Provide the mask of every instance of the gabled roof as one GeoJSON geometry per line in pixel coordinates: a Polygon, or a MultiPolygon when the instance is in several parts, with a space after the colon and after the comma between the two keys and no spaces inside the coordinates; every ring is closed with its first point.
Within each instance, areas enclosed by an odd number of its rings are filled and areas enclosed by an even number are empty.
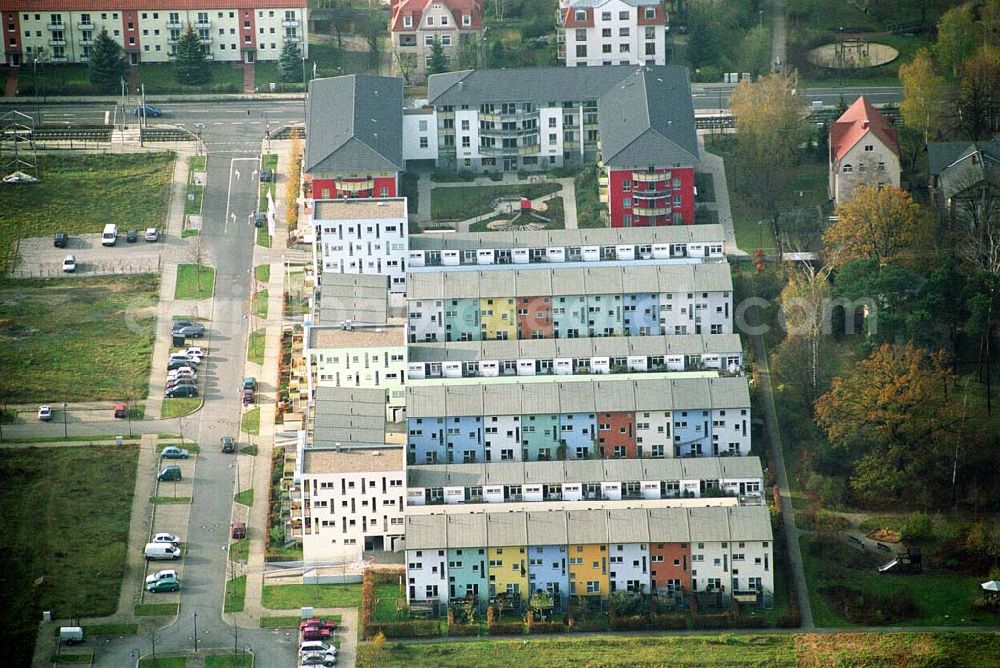
{"type": "Polygon", "coordinates": [[[870,131],[887,147],[898,156],[900,152],[898,133],[890,121],[886,118],[861,95],[830,127],[830,150],[833,161],[837,162],[863,137],[870,131]]]}
{"type": "Polygon", "coordinates": [[[402,118],[403,102],[402,79],[362,75],[341,76],[310,81],[309,87],[306,120],[307,134],[304,163],[306,172],[321,172],[364,175],[376,172],[397,172],[403,169],[402,148],[402,118]]]}
{"type": "Polygon", "coordinates": [[[698,162],[698,146],[693,105],[687,69],[680,67],[643,67],[634,71],[602,95],[599,101],[599,117],[602,159],[611,168],[644,168],[648,166],[691,166],[698,162]]]}
{"type": "Polygon", "coordinates": [[[983,157],[988,162],[1000,163],[1000,140],[994,140],[974,142],[970,141],[934,142],[927,144],[928,162],[928,172],[932,175],[939,175],[975,154],[983,157]]]}
{"type": "Polygon", "coordinates": [[[482,0],[392,0],[390,7],[390,31],[414,31],[420,28],[422,16],[431,3],[443,5],[449,9],[455,21],[455,25],[449,28],[461,30],[478,30],[482,28],[482,0]],[[461,17],[465,15],[471,15],[471,26],[463,26],[461,17]],[[403,21],[404,15],[413,17],[412,25],[404,28],[403,21]]]}

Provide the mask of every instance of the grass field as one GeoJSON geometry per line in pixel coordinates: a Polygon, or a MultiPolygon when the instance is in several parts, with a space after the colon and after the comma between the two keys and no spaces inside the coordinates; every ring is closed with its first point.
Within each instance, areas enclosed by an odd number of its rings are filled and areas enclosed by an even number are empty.
{"type": "Polygon", "coordinates": [[[120,400],[129,394],[138,400],[146,396],[158,296],[158,278],[152,274],[126,277],[79,278],[70,282],[59,280],[0,280],[0,369],[17,370],[13,373],[3,373],[7,386],[6,400],[11,403],[55,403],[65,401],[120,400]]]}
{"type": "Polygon", "coordinates": [[[248,351],[247,356],[249,361],[262,366],[264,359],[264,352],[266,336],[266,331],[263,327],[250,333],[248,343],[248,351]]]}
{"type": "Polygon", "coordinates": [[[230,543],[229,551],[229,560],[234,562],[245,561],[248,559],[249,545],[249,539],[243,539],[230,543]]]}
{"type": "Polygon", "coordinates": [[[258,317],[262,318],[266,318],[268,313],[268,303],[269,291],[265,289],[266,290],[261,290],[253,294],[251,308],[253,314],[258,317]]]}
{"type": "Polygon", "coordinates": [[[495,198],[503,196],[525,196],[533,199],[560,190],[561,186],[555,183],[536,183],[528,184],[493,186],[448,187],[436,188],[431,191],[431,220],[438,221],[463,220],[488,213],[492,210],[491,203],[495,198]]]}
{"type": "Polygon", "coordinates": [[[239,612],[243,611],[245,604],[246,585],[247,577],[244,575],[227,581],[226,586],[224,612],[239,612]]]}
{"type": "Polygon", "coordinates": [[[177,277],[174,298],[178,300],[196,300],[210,298],[214,292],[215,272],[214,268],[205,265],[187,264],[178,264],[177,269],[177,277]]]}
{"type": "Polygon", "coordinates": [[[322,607],[360,607],[361,584],[332,584],[330,585],[275,585],[263,587],[262,604],[265,608],[274,609],[291,609],[305,606],[322,607]]]}
{"type": "Polygon", "coordinates": [[[251,487],[251,489],[244,490],[234,495],[234,500],[238,503],[248,506],[252,506],[254,499],[254,491],[251,487]]]}
{"type": "Polygon", "coordinates": [[[134,616],[172,616],[177,614],[179,605],[172,603],[157,603],[155,604],[142,604],[134,606],[134,616]]]}
{"type": "Polygon", "coordinates": [[[38,159],[41,184],[10,186],[0,189],[0,272],[5,271],[13,259],[15,242],[24,237],[50,236],[59,230],[71,234],[100,233],[106,223],[116,223],[121,229],[162,227],[168,203],[173,157],[172,153],[145,153],[126,155],[40,155],[38,159]]]}
{"type": "Polygon", "coordinates": [[[190,177],[187,187],[187,194],[185,202],[185,214],[201,214],[204,191],[204,186],[193,183],[193,173],[206,171],[207,157],[200,155],[189,157],[188,161],[190,177]]]}
{"type": "Polygon", "coordinates": [[[161,418],[165,419],[186,416],[198,409],[201,405],[202,399],[197,397],[180,397],[176,398],[165,398],[162,403],[161,418]]]}
{"type": "MultiPolygon", "coordinates": [[[[818,590],[826,586],[839,585],[876,594],[888,595],[906,589],[911,594],[920,612],[912,619],[894,622],[894,626],[984,626],[1000,624],[1000,616],[972,609],[972,605],[980,596],[980,583],[984,578],[949,573],[935,572],[905,575],[899,574],[879,574],[874,567],[864,570],[836,566],[833,560],[815,556],[808,550],[808,538],[802,537],[801,549],[814,621],[820,627],[851,627],[857,625],[840,616],[827,602],[818,590]]],[[[845,543],[844,550],[852,550],[845,543]]]]}
{"type": "Polygon", "coordinates": [[[254,269],[255,281],[266,283],[270,281],[270,264],[259,264],[254,269]]]}
{"type": "Polygon", "coordinates": [[[139,662],[139,668],[185,668],[186,664],[186,658],[182,657],[158,657],[155,659],[150,656],[142,658],[139,662]]]}
{"type": "Polygon", "coordinates": [[[243,413],[241,420],[241,430],[255,436],[259,433],[260,413],[260,409],[258,406],[243,413]]]}
{"type": "Polygon", "coordinates": [[[404,668],[432,665],[436,668],[466,668],[470,666],[492,665],[502,656],[505,665],[515,665],[575,668],[582,666],[625,667],[693,666],[820,668],[832,667],[877,668],[896,666],[915,668],[958,666],[965,668],[990,668],[1000,665],[1000,638],[992,634],[905,634],[847,634],[731,635],[669,637],[646,636],[638,637],[530,638],[511,640],[480,640],[465,642],[385,643],[382,656],[374,658],[371,642],[359,647],[359,666],[376,665],[380,668],[404,668]]]}
{"type": "Polygon", "coordinates": [[[209,656],[205,657],[204,664],[205,668],[252,668],[254,665],[254,655],[242,653],[235,656],[231,654],[209,656]]]}
{"type": "MultiPolygon", "coordinates": [[[[260,182],[259,187],[259,192],[258,211],[266,212],[268,208],[267,195],[269,192],[277,205],[276,184],[276,179],[268,182],[260,182]]],[[[265,154],[262,158],[261,164],[262,168],[270,169],[274,173],[276,178],[276,173],[278,158],[277,154],[265,154]]]]}
{"type": "Polygon", "coordinates": [[[0,587],[6,604],[0,607],[0,622],[4,631],[8,665],[28,665],[34,648],[36,626],[43,610],[52,610],[54,617],[109,615],[115,611],[125,565],[128,531],[138,452],[136,447],[95,446],[86,448],[17,449],[0,451],[0,512],[4,518],[4,529],[0,534],[0,587]]]}

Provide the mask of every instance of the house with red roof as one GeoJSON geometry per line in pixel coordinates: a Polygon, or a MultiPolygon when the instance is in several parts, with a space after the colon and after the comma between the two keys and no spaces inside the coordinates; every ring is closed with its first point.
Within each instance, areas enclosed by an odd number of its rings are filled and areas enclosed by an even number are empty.
{"type": "Polygon", "coordinates": [[[859,187],[865,186],[876,187],[891,185],[899,187],[901,170],[898,132],[889,120],[884,116],[862,96],[857,99],[830,127],[829,146],[829,190],[831,198],[838,204],[850,201],[859,187]]]}
{"type": "Polygon", "coordinates": [[[441,45],[447,58],[455,66],[460,44],[467,43],[478,50],[482,38],[483,22],[483,0],[390,0],[390,26],[395,64],[407,82],[419,82],[425,80],[433,43],[436,39],[441,45]]]}

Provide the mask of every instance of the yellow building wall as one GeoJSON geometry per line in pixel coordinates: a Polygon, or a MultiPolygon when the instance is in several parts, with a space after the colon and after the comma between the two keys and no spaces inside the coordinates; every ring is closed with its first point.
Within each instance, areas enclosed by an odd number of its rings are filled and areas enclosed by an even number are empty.
{"type": "Polygon", "coordinates": [[[517,586],[517,590],[524,602],[530,595],[527,566],[526,547],[488,547],[488,557],[490,565],[488,570],[489,582],[495,593],[506,592],[509,584],[517,586]]]}
{"type": "Polygon", "coordinates": [[[577,544],[568,546],[570,594],[585,596],[599,596],[603,599],[608,597],[610,589],[607,546],[603,544],[577,544]],[[599,582],[599,592],[587,592],[587,584],[591,581],[599,582]],[[579,560],[583,563],[573,563],[579,560]]]}
{"type": "Polygon", "coordinates": [[[494,340],[502,337],[499,332],[505,332],[506,339],[513,340],[517,338],[516,299],[510,298],[480,298],[480,321],[483,340],[494,340]]]}

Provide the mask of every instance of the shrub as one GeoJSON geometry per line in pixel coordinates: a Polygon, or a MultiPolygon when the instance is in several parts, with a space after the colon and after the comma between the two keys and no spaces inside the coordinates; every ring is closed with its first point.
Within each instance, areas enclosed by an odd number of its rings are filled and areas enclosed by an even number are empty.
{"type": "Polygon", "coordinates": [[[429,620],[411,620],[411,621],[377,623],[370,624],[369,632],[376,635],[382,633],[387,638],[418,638],[435,637],[441,634],[440,622],[429,620]]]}
{"type": "Polygon", "coordinates": [[[815,512],[814,519],[814,524],[817,531],[824,532],[836,532],[845,530],[849,525],[848,520],[843,516],[820,509],[815,512]]]}
{"type": "Polygon", "coordinates": [[[556,622],[533,622],[528,629],[528,633],[533,634],[546,634],[561,633],[565,631],[565,627],[562,623],[556,622]]]}
{"type": "Polygon", "coordinates": [[[615,616],[610,621],[611,630],[622,631],[636,631],[647,630],[650,628],[650,624],[646,617],[642,615],[632,615],[623,617],[615,616]]]}
{"type": "Polygon", "coordinates": [[[801,624],[800,614],[796,606],[793,606],[788,612],[778,616],[776,620],[775,625],[780,628],[798,628],[801,624]]]}
{"type": "Polygon", "coordinates": [[[918,608],[909,590],[904,588],[887,595],[853,589],[840,585],[819,588],[818,590],[828,605],[850,622],[865,625],[883,625],[911,619],[919,613],[918,608]]]}
{"type": "Polygon", "coordinates": [[[449,624],[447,630],[448,636],[475,636],[480,634],[480,626],[477,624],[449,624]]]}
{"type": "Polygon", "coordinates": [[[372,637],[371,630],[371,623],[373,612],[374,579],[372,569],[364,569],[363,574],[361,597],[360,628],[361,637],[367,639],[372,637]]]}
{"type": "Polygon", "coordinates": [[[754,615],[750,616],[739,616],[731,620],[731,625],[735,628],[750,629],[763,628],[769,625],[768,624],[767,619],[761,616],[754,615]]]}
{"type": "Polygon", "coordinates": [[[571,630],[575,632],[601,632],[610,630],[610,621],[606,618],[599,618],[580,620],[574,620],[571,626],[571,630]]]}
{"type": "Polygon", "coordinates": [[[707,628],[711,629],[728,627],[730,624],[729,613],[721,613],[719,614],[699,614],[694,616],[693,621],[694,628],[707,628]]]}
{"type": "Polygon", "coordinates": [[[933,523],[930,517],[923,513],[913,513],[906,517],[900,527],[903,540],[918,542],[928,540],[933,536],[934,530],[933,523]]]}
{"type": "Polygon", "coordinates": [[[685,615],[671,614],[658,615],[654,613],[650,620],[650,629],[667,630],[686,629],[688,626],[688,619],[685,615]]]}
{"type": "Polygon", "coordinates": [[[521,622],[501,622],[490,625],[488,631],[490,635],[520,635],[524,633],[524,628],[521,622]]]}

